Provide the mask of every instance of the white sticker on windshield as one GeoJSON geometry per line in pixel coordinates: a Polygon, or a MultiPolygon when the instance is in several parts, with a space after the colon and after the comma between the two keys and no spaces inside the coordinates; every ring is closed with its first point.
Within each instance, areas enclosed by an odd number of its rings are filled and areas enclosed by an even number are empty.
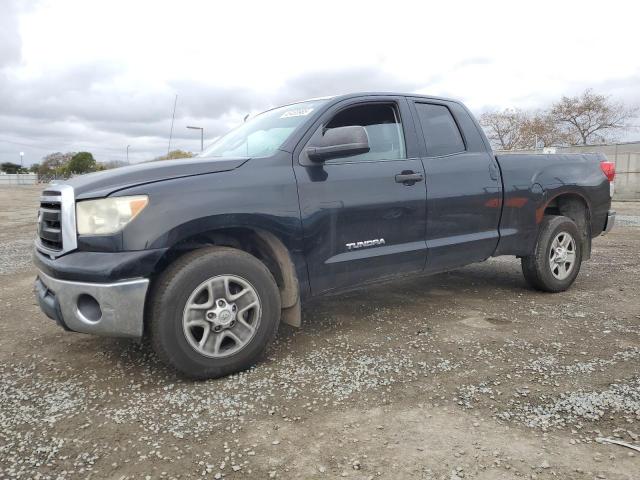
{"type": "Polygon", "coordinates": [[[288,118],[292,117],[305,116],[309,114],[313,111],[313,107],[309,107],[307,108],[301,108],[290,110],[282,114],[280,118],[288,118]]]}

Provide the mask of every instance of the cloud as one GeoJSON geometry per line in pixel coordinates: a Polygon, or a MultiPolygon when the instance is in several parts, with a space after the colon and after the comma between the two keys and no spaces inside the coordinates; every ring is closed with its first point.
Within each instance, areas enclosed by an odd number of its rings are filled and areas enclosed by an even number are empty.
{"type": "Polygon", "coordinates": [[[588,86],[628,103],[639,103],[640,64],[631,50],[635,40],[635,17],[596,4],[579,9],[553,0],[540,0],[537,9],[515,3],[507,10],[495,2],[469,2],[462,15],[456,1],[431,6],[397,0],[393,9],[410,14],[392,18],[387,11],[368,10],[364,17],[360,5],[339,0],[328,0],[310,16],[298,2],[282,0],[248,6],[239,1],[220,5],[205,1],[183,0],[179,5],[151,0],[95,2],[79,0],[0,0],[0,161],[14,160],[23,148],[26,161],[36,161],[48,151],[89,149],[100,159],[121,159],[128,144],[133,160],[141,160],[166,152],[174,98],[178,96],[172,148],[199,149],[199,134],[185,127],[191,124],[204,127],[206,139],[214,138],[243,120],[244,115],[301,99],[359,91],[401,91],[447,96],[463,100],[477,113],[488,107],[539,108],[565,94],[576,94],[588,86]],[[566,28],[552,36],[540,34],[539,24],[547,23],[551,9],[555,18],[571,19],[566,28]],[[582,49],[583,37],[573,35],[575,30],[596,31],[601,38],[616,38],[616,49],[606,42],[595,42],[582,49]],[[485,15],[501,28],[486,28],[485,15]],[[456,17],[455,24],[437,20],[456,17]]]}
{"type": "Polygon", "coordinates": [[[422,86],[421,82],[408,80],[394,76],[374,66],[347,68],[342,70],[309,72],[292,78],[284,83],[275,96],[276,103],[285,103],[303,99],[357,92],[372,92],[376,91],[391,92],[410,92],[422,86]]]}
{"type": "Polygon", "coordinates": [[[151,155],[159,153],[167,142],[174,97],[178,93],[174,134],[174,146],[197,147],[193,134],[184,127],[191,123],[204,126],[208,138],[218,137],[249,112],[255,113],[280,104],[320,96],[358,91],[411,91],[420,84],[393,77],[372,67],[307,73],[288,80],[280,88],[264,93],[244,87],[227,87],[188,79],[174,80],[154,88],[142,90],[130,87],[125,70],[119,65],[92,64],[75,66],[26,79],[7,75],[0,77],[0,98],[5,99],[0,120],[0,131],[3,137],[39,139],[34,146],[44,149],[47,144],[56,150],[64,150],[65,145],[91,145],[100,140],[102,151],[110,152],[117,143],[128,143],[142,137],[151,155]]]}
{"type": "Polygon", "coordinates": [[[256,108],[264,107],[265,98],[261,100],[257,93],[245,87],[232,87],[218,86],[212,83],[185,79],[178,81],[173,81],[169,83],[170,90],[179,95],[179,109],[176,113],[182,116],[198,118],[217,118],[234,109],[249,111],[256,108]]]}
{"type": "Polygon", "coordinates": [[[492,63],[491,59],[487,57],[471,57],[473,58],[466,59],[456,63],[453,67],[453,70],[461,69],[466,67],[478,65],[488,65],[492,63]]]}
{"type": "Polygon", "coordinates": [[[19,31],[19,14],[22,8],[23,3],[16,0],[4,0],[0,10],[0,69],[8,65],[14,64],[19,62],[22,42],[19,31]]]}

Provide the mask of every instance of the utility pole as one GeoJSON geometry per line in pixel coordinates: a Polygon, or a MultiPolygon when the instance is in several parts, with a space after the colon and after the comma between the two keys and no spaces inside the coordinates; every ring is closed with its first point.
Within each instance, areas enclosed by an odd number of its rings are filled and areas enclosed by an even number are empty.
{"type": "Polygon", "coordinates": [[[201,136],[201,153],[203,150],[203,133],[204,129],[203,127],[191,126],[187,126],[188,129],[200,130],[201,136]]]}
{"type": "Polygon", "coordinates": [[[173,112],[172,116],[171,125],[168,148],[167,155],[169,155],[171,147],[172,133],[174,124],[177,101],[178,95],[176,94],[174,102],[173,112]]]}
{"type": "Polygon", "coordinates": [[[19,154],[20,158],[20,164],[22,170],[23,168],[23,162],[24,152],[20,152],[19,154]]]}
{"type": "Polygon", "coordinates": [[[126,148],[126,156],[127,164],[130,164],[129,159],[129,151],[130,145],[127,145],[126,148]]]}

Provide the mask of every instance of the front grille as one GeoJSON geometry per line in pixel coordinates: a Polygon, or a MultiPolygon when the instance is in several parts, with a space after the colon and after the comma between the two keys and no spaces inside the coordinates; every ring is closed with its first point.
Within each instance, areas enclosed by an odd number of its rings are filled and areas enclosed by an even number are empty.
{"type": "Polygon", "coordinates": [[[57,184],[50,187],[42,193],[38,215],[37,235],[35,240],[36,248],[53,259],[77,248],[76,224],[75,215],[75,197],[73,187],[65,184],[57,184]]]}
{"type": "Polygon", "coordinates": [[[60,193],[47,191],[48,195],[44,195],[40,204],[38,227],[38,234],[41,245],[51,250],[59,251],[63,250],[61,203],[60,193]]]}

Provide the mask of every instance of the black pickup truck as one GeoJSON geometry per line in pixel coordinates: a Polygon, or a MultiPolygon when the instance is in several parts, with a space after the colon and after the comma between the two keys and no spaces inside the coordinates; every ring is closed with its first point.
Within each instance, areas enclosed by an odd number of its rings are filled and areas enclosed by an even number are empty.
{"type": "Polygon", "coordinates": [[[280,321],[299,327],[302,303],[308,298],[410,274],[431,274],[505,254],[520,257],[525,280],[534,288],[549,292],[562,292],[574,282],[582,262],[590,257],[592,239],[612,228],[616,214],[610,210],[615,171],[613,164],[600,155],[495,155],[477,122],[460,102],[434,97],[386,93],[365,93],[310,100],[275,108],[256,116],[210,145],[198,158],[147,163],[81,176],[50,186],[42,193],[34,255],[38,276],[34,287],[42,310],[65,329],[84,333],[141,338],[147,335],[159,357],[189,377],[210,378],[244,369],[256,362],[276,333],[280,321]]]}

